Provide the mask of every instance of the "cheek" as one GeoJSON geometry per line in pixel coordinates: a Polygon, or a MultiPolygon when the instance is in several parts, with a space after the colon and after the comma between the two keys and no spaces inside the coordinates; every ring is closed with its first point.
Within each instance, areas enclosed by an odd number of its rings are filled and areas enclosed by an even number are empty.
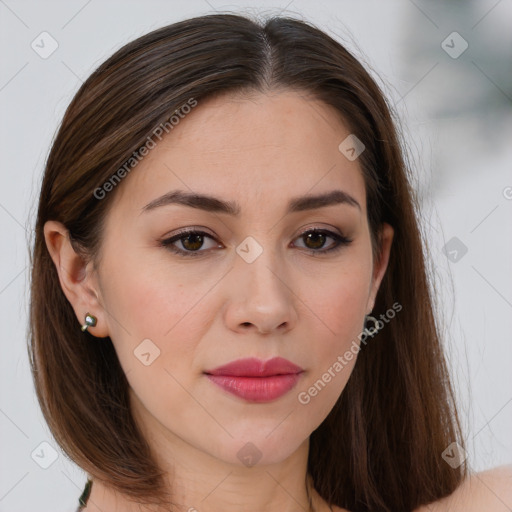
{"type": "Polygon", "coordinates": [[[313,316],[317,318],[321,331],[326,338],[331,340],[338,345],[344,341],[358,334],[362,327],[368,299],[370,284],[370,267],[363,262],[344,266],[328,273],[317,275],[314,281],[314,286],[303,280],[304,290],[301,294],[304,302],[313,316]]]}
{"type": "Polygon", "coordinates": [[[370,263],[362,258],[359,262],[346,266],[334,275],[321,275],[317,277],[314,292],[307,295],[305,315],[307,311],[311,321],[308,328],[309,336],[313,341],[309,346],[309,353],[304,355],[309,363],[309,374],[297,394],[298,403],[307,406],[308,416],[313,422],[318,418],[323,419],[333,407],[346,385],[357,359],[370,285],[370,263]]]}
{"type": "Polygon", "coordinates": [[[309,297],[307,303],[310,307],[313,313],[317,314],[323,321],[332,336],[344,338],[359,322],[359,318],[364,316],[364,312],[368,295],[367,286],[367,282],[355,281],[352,277],[346,276],[349,279],[342,279],[338,282],[334,282],[327,285],[320,291],[315,296],[309,297]]]}
{"type": "Polygon", "coordinates": [[[162,267],[137,265],[132,257],[120,265],[111,274],[105,290],[105,299],[109,309],[109,327],[111,331],[111,338],[121,365],[129,383],[132,392],[138,399],[135,403],[141,404],[157,418],[171,418],[185,409],[193,416],[199,414],[199,408],[191,398],[188,391],[190,384],[189,380],[194,378],[194,357],[197,347],[197,341],[203,336],[206,316],[202,299],[212,284],[199,283],[191,285],[180,272],[163,272],[162,267]]]}
{"type": "Polygon", "coordinates": [[[169,335],[177,329],[182,328],[179,322],[195,316],[196,304],[200,306],[201,299],[207,294],[213,283],[201,277],[197,271],[185,269],[149,259],[145,250],[130,250],[131,255],[118,264],[105,264],[105,300],[118,320],[124,324],[125,330],[114,321],[110,323],[113,331],[126,337],[128,331],[132,337],[147,337],[152,335],[161,339],[169,335]]]}
{"type": "Polygon", "coordinates": [[[166,271],[157,265],[139,264],[135,250],[130,256],[117,264],[105,264],[102,292],[103,299],[112,340],[122,366],[126,373],[133,369],[139,369],[141,362],[138,357],[140,351],[145,354],[149,351],[151,358],[158,357],[155,361],[155,367],[171,354],[184,356],[183,352],[191,349],[189,344],[182,342],[194,337],[195,329],[200,329],[197,319],[204,316],[197,313],[202,310],[201,299],[212,285],[205,282],[192,285],[183,278],[183,273],[166,271]]]}

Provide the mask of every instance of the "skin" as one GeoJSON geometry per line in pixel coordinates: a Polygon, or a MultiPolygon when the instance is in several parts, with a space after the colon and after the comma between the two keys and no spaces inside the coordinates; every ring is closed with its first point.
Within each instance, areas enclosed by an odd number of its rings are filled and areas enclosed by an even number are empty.
{"type": "MultiPolygon", "coordinates": [[[[380,257],[373,260],[367,216],[365,186],[358,160],[349,161],[337,147],[351,133],[331,107],[296,92],[282,91],[243,97],[225,97],[202,101],[172,130],[119,185],[106,224],[99,268],[84,263],[71,247],[64,225],[54,221],[47,222],[44,231],[47,245],[59,274],[61,285],[76,314],[78,331],[87,311],[97,317],[97,325],[88,329],[100,344],[109,335],[129,381],[132,409],[160,464],[171,472],[170,482],[181,510],[218,511],[286,511],[309,510],[304,483],[310,436],[330,412],[344,388],[355,363],[356,356],[305,406],[298,401],[298,393],[311,387],[361,333],[365,314],[370,314],[388,262],[394,230],[383,224],[380,257]],[[280,355],[305,369],[296,387],[275,401],[259,404],[246,402],[211,383],[202,372],[243,357],[266,359],[280,355]],[[165,193],[177,189],[205,194],[240,203],[240,218],[179,205],[167,205],[142,213],[145,204],[165,193]],[[297,213],[284,212],[289,198],[335,190],[348,192],[360,205],[339,204],[297,213]],[[202,245],[182,239],[173,245],[183,251],[202,252],[198,257],[181,257],[158,243],[189,226],[209,233],[202,245]],[[333,253],[313,255],[337,244],[330,236],[314,245],[300,234],[307,228],[327,229],[353,240],[333,253]],[[235,249],[250,235],[264,250],[251,264],[238,255],[235,249]],[[159,356],[146,366],[133,353],[145,338],[161,350],[159,356]],[[247,468],[236,454],[250,441],[262,456],[256,465],[247,468]]],[[[147,511],[95,480],[86,511],[147,511]]],[[[329,505],[313,490],[314,509],[327,512],[329,505]]]]}
{"type": "MultiPolygon", "coordinates": [[[[285,511],[308,510],[304,481],[310,433],[324,420],[343,390],[354,365],[355,358],[305,406],[297,401],[298,392],[308,389],[358,337],[365,315],[370,313],[387,266],[393,238],[393,228],[383,224],[379,259],[372,259],[364,183],[357,160],[349,161],[338,150],[338,145],[350,133],[332,108],[297,93],[285,91],[239,98],[227,97],[202,102],[120,184],[106,226],[100,268],[85,264],[73,250],[63,224],[47,221],[44,231],[47,246],[58,271],[61,285],[77,316],[77,329],[88,311],[97,317],[99,323],[88,331],[99,339],[110,336],[129,382],[133,412],[161,465],[175,476],[170,481],[181,510],[218,511],[285,511]],[[255,356],[265,360],[278,354],[306,369],[295,389],[273,402],[258,404],[244,402],[210,383],[202,372],[241,357],[255,356]],[[177,205],[167,206],[142,214],[141,208],[162,193],[180,188],[240,202],[240,219],[177,205]],[[283,208],[290,197],[341,189],[356,199],[362,209],[343,204],[287,215],[283,208]],[[316,257],[306,252],[306,240],[298,234],[311,226],[341,232],[353,241],[339,251],[316,257]],[[181,258],[157,243],[180,229],[193,226],[208,231],[213,238],[204,238],[203,245],[173,243],[183,250],[194,248],[206,252],[198,258],[181,258]],[[234,251],[248,235],[256,239],[264,251],[250,264],[234,251]],[[148,337],[161,353],[147,366],[134,356],[134,349],[148,337]],[[251,468],[242,464],[236,453],[250,440],[258,448],[262,458],[251,468]]],[[[450,496],[419,508],[415,512],[504,512],[512,509],[512,465],[473,474],[450,496]]],[[[126,512],[155,510],[135,504],[95,480],[86,512],[126,512]]],[[[313,504],[317,512],[329,511],[327,503],[312,489],[313,504]]],[[[335,240],[327,237],[314,251],[335,245],[335,240]]]]}
{"type": "Polygon", "coordinates": [[[413,512],[510,512],[512,509],[512,465],[507,465],[490,469],[477,473],[472,474],[457,488],[455,492],[448,496],[431,504],[419,507],[413,512]]]}

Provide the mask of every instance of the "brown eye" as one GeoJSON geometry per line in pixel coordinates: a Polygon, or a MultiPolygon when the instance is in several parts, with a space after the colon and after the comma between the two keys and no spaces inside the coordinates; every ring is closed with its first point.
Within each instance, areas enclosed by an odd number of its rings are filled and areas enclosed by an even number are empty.
{"type": "Polygon", "coordinates": [[[298,239],[302,239],[308,252],[314,255],[320,255],[333,252],[339,250],[345,246],[350,244],[353,241],[343,236],[328,230],[310,229],[301,234],[298,239]],[[331,247],[322,250],[328,238],[334,239],[334,244],[331,244],[331,247]]]}
{"type": "MultiPolygon", "coordinates": [[[[204,245],[206,239],[214,240],[212,236],[202,231],[194,230],[187,231],[184,231],[167,239],[161,241],[160,245],[175,253],[185,256],[199,256],[203,253],[208,252],[205,250],[200,250],[204,245]],[[179,241],[183,249],[180,248],[175,245],[179,241]]],[[[212,247],[216,246],[212,243],[212,247]]]]}
{"type": "Polygon", "coordinates": [[[318,249],[322,248],[325,242],[326,238],[325,234],[320,232],[310,232],[305,235],[305,242],[307,247],[311,249],[318,249]]]}
{"type": "Polygon", "coordinates": [[[181,242],[183,246],[186,250],[197,251],[195,250],[200,249],[203,244],[203,236],[199,234],[190,234],[181,238],[181,242]]]}

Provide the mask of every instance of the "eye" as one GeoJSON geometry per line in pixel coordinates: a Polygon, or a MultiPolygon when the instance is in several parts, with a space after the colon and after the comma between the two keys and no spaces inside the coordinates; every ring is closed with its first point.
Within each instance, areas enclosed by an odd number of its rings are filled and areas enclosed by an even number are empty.
{"type": "Polygon", "coordinates": [[[214,239],[211,235],[203,231],[191,229],[183,231],[176,235],[167,239],[161,240],[160,245],[177,254],[185,256],[198,256],[203,252],[198,250],[203,246],[205,238],[214,239]],[[184,249],[179,248],[174,245],[178,241],[184,249]]]}
{"type": "Polygon", "coordinates": [[[325,229],[320,229],[314,228],[302,232],[298,239],[303,239],[304,241],[307,252],[320,255],[323,254],[330,253],[341,250],[344,246],[348,245],[353,241],[346,237],[325,229]],[[319,250],[317,249],[323,249],[326,239],[332,238],[335,242],[332,246],[327,249],[319,250]]]}

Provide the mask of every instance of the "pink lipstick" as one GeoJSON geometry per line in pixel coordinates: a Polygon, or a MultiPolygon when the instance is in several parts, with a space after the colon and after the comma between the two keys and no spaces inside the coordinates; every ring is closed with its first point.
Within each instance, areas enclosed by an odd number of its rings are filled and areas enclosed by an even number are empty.
{"type": "Polygon", "coordinates": [[[289,391],[297,384],[303,369],[280,356],[266,361],[253,358],[240,359],[223,366],[204,372],[210,380],[225,390],[245,400],[259,403],[272,401],[280,397],[289,391]]]}

